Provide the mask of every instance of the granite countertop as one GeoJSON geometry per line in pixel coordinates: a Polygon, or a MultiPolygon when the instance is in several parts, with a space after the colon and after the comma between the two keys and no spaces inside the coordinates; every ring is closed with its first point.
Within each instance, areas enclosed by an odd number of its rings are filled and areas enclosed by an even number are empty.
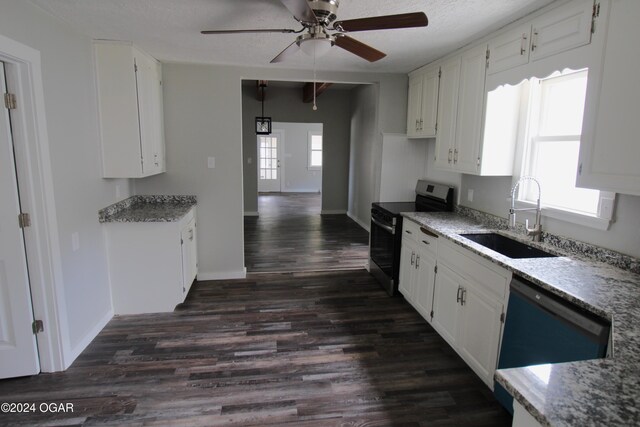
{"type": "Polygon", "coordinates": [[[172,222],[177,221],[186,215],[193,206],[197,203],[196,196],[137,195],[129,198],[109,206],[99,211],[99,223],[120,222],[172,222]]]}
{"type": "Polygon", "coordinates": [[[628,257],[620,263],[608,250],[601,257],[627,269],[622,269],[609,264],[584,257],[580,251],[573,253],[566,248],[580,248],[579,244],[560,243],[558,237],[547,239],[556,245],[530,242],[524,235],[501,229],[504,224],[488,224],[458,213],[403,213],[405,217],[443,237],[580,306],[612,322],[613,352],[612,358],[498,370],[494,377],[544,426],[617,426],[640,425],[640,372],[638,368],[640,361],[640,276],[637,272],[637,263],[628,257]],[[561,256],[555,258],[511,259],[458,235],[461,233],[497,232],[561,256]]]}

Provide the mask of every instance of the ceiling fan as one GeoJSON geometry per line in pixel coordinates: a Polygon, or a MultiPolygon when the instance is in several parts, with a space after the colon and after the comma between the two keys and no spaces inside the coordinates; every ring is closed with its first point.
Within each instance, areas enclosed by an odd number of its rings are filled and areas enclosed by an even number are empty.
{"type": "Polygon", "coordinates": [[[370,62],[374,62],[384,58],[386,54],[353,38],[349,37],[344,33],[363,31],[389,29],[421,27],[427,26],[428,22],[427,16],[422,12],[400,14],[336,21],[339,4],[339,0],[279,0],[302,26],[301,30],[284,29],[211,30],[200,32],[203,34],[267,33],[292,33],[299,34],[294,42],[272,59],[271,63],[282,62],[299,50],[316,57],[326,53],[331,47],[335,45],[370,62]]]}

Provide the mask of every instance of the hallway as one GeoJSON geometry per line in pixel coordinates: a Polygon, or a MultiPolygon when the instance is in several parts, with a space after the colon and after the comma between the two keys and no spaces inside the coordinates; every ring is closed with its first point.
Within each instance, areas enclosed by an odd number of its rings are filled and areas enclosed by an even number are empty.
{"type": "Polygon", "coordinates": [[[321,215],[321,195],[314,193],[260,193],[258,199],[259,217],[245,217],[245,264],[248,272],[286,272],[339,270],[363,268],[368,260],[368,232],[361,227],[346,215],[321,215]]]}

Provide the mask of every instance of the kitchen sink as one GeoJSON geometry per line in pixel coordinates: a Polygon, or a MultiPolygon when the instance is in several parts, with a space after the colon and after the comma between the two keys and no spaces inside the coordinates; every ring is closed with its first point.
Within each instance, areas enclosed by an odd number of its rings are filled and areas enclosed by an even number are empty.
{"type": "Polygon", "coordinates": [[[476,234],[462,234],[459,235],[488,248],[510,258],[532,258],[557,257],[557,255],[552,254],[518,241],[502,235],[494,233],[480,233],[476,234]]]}

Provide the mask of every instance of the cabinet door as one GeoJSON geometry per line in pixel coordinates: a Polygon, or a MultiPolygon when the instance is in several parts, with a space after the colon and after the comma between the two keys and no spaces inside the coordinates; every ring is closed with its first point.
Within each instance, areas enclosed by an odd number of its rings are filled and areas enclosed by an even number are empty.
{"type": "Polygon", "coordinates": [[[419,126],[419,122],[421,115],[422,81],[423,83],[422,74],[411,76],[409,81],[408,98],[407,121],[407,133],[408,137],[417,137],[419,126]]]}
{"type": "Polygon", "coordinates": [[[435,137],[436,135],[438,94],[439,90],[439,80],[440,68],[436,67],[425,72],[422,81],[422,85],[421,102],[422,100],[421,114],[419,120],[419,135],[423,137],[435,137]]]}
{"type": "Polygon", "coordinates": [[[484,114],[486,64],[487,46],[481,45],[463,53],[461,57],[460,78],[455,142],[453,160],[453,169],[465,173],[475,174],[478,170],[480,146],[482,135],[482,121],[484,114]]]}
{"type": "Polygon", "coordinates": [[[415,300],[415,307],[430,324],[431,322],[431,312],[433,305],[433,298],[435,278],[435,274],[436,260],[434,255],[427,251],[423,250],[419,250],[418,254],[415,281],[416,285],[415,300]]]}
{"type": "Polygon", "coordinates": [[[489,53],[489,59],[487,73],[492,74],[522,65],[528,63],[529,59],[530,46],[531,24],[527,23],[516,28],[491,40],[488,45],[489,53]]]}
{"type": "Polygon", "coordinates": [[[156,62],[142,54],[138,53],[135,57],[136,67],[136,77],[140,126],[140,142],[142,154],[142,174],[145,176],[156,174],[162,171],[162,166],[160,162],[161,140],[161,125],[160,108],[159,104],[160,100],[160,84],[156,62]]]}
{"type": "Polygon", "coordinates": [[[435,280],[435,284],[433,298],[433,311],[432,326],[452,347],[456,348],[457,344],[458,325],[460,318],[460,310],[461,306],[458,302],[458,298],[461,292],[463,279],[443,264],[439,264],[435,280]]]}
{"type": "Polygon", "coordinates": [[[458,101],[458,93],[460,69],[460,56],[454,58],[441,64],[441,71],[438,106],[438,130],[436,138],[435,157],[435,167],[442,169],[450,169],[452,164],[454,142],[458,101]]]}
{"type": "Polygon", "coordinates": [[[588,44],[591,40],[591,29],[594,1],[580,0],[575,0],[569,3],[552,10],[533,21],[532,25],[531,60],[534,61],[564,51],[588,44]]]}
{"type": "Polygon", "coordinates": [[[182,298],[184,299],[188,293],[193,282],[197,274],[197,251],[196,228],[196,219],[192,218],[186,226],[181,230],[181,241],[182,271],[183,276],[182,285],[182,298]]]}
{"type": "MultiPolygon", "coordinates": [[[[640,38],[640,27],[637,22],[637,18],[640,14],[640,2],[636,0],[618,0],[611,3],[602,68],[589,71],[589,77],[579,161],[579,173],[577,182],[579,186],[620,192],[626,194],[640,195],[640,145],[637,140],[640,133],[640,121],[637,116],[640,109],[640,86],[636,83],[640,70],[640,55],[630,53],[638,50],[637,42],[640,38]]],[[[603,24],[598,23],[598,28],[603,30],[603,24]]],[[[599,19],[604,21],[602,13],[599,19]]]]}
{"type": "Polygon", "coordinates": [[[413,302],[415,295],[415,280],[416,270],[415,266],[416,258],[416,250],[415,243],[411,240],[403,237],[402,241],[400,266],[399,275],[399,291],[408,301],[413,302]]]}
{"type": "Polygon", "coordinates": [[[461,356],[489,387],[493,390],[493,376],[496,368],[501,327],[501,316],[503,312],[503,304],[484,292],[481,285],[468,281],[467,282],[462,293],[462,301],[461,320],[458,339],[458,351],[461,356]]]}

